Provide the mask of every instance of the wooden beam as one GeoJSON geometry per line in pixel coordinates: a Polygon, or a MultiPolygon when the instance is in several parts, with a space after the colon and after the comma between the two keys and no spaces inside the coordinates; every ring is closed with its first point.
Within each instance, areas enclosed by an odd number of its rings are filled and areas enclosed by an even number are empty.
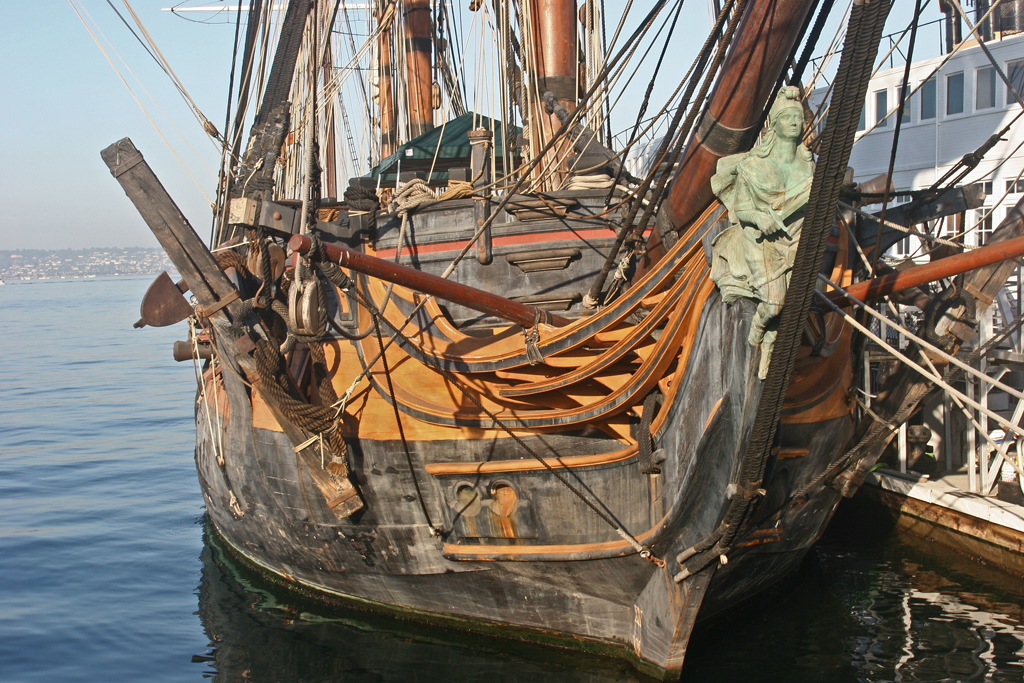
{"type": "MultiPolygon", "coordinates": [[[[875,299],[913,287],[1012,259],[1019,259],[1024,256],[1024,235],[943,259],[854,284],[846,288],[849,295],[861,301],[875,299]]],[[[839,292],[833,292],[828,295],[829,300],[840,306],[847,306],[851,304],[851,300],[839,292]]]]}
{"type": "Polygon", "coordinates": [[[220,333],[221,348],[230,350],[233,359],[243,370],[295,447],[308,444],[296,452],[337,517],[344,518],[364,506],[348,477],[330,473],[324,469],[308,443],[312,434],[290,423],[271,394],[263,389],[255,359],[243,347],[253,348],[251,338],[244,336],[234,344],[228,328],[232,320],[239,312],[240,300],[237,291],[223,272],[212,254],[181,212],[130,139],[125,138],[102,150],[101,156],[187,282],[202,307],[210,311],[209,316],[220,333]]]}
{"type": "MultiPolygon", "coordinates": [[[[532,328],[539,322],[562,326],[569,324],[568,320],[538,308],[408,267],[339,246],[324,244],[323,248],[329,260],[343,267],[412,289],[519,325],[525,328],[532,328]]],[[[310,237],[303,235],[294,235],[289,242],[289,247],[295,252],[307,254],[312,244],[310,237]]]]}
{"type": "MultiPolygon", "coordinates": [[[[100,152],[102,158],[157,238],[203,308],[210,308],[228,298],[237,296],[237,292],[212,255],[129,138],[123,138],[100,152]]],[[[229,311],[238,304],[228,304],[229,311]]]]}

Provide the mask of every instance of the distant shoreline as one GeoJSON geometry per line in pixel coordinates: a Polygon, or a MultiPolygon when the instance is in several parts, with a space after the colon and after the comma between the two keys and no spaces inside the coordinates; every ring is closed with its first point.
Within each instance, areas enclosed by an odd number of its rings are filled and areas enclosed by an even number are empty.
{"type": "Polygon", "coordinates": [[[32,280],[87,279],[101,277],[113,277],[139,275],[154,275],[163,270],[173,270],[174,266],[164,251],[158,248],[126,247],[122,248],[110,248],[43,250],[0,250],[0,278],[8,282],[32,280]]]}
{"type": "Polygon", "coordinates": [[[176,270],[172,269],[165,269],[149,272],[121,273],[97,275],[75,276],[34,277],[0,277],[0,279],[7,284],[30,282],[48,282],[66,280],[84,280],[118,278],[137,278],[154,277],[160,273],[166,271],[173,278],[180,277],[176,270]]]}

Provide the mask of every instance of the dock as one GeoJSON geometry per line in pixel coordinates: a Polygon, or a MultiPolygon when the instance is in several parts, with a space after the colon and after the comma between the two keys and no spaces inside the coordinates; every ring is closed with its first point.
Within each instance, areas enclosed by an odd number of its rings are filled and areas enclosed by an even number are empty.
{"type": "Polygon", "coordinates": [[[896,522],[901,530],[939,543],[1009,572],[1024,575],[1024,506],[966,490],[967,473],[957,472],[934,478],[927,475],[904,474],[894,470],[881,468],[869,474],[858,497],[885,507],[896,517],[896,522]]]}

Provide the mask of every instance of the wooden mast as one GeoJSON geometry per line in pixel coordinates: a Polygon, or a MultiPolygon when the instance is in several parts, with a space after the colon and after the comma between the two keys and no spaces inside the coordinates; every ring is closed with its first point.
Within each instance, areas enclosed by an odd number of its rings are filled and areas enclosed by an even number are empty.
{"type": "MultiPolygon", "coordinates": [[[[324,111],[325,140],[322,147],[324,176],[321,195],[325,197],[338,197],[338,184],[336,163],[335,114],[332,97],[326,104],[324,111]]],[[[333,16],[317,18],[320,23],[320,33],[325,44],[323,50],[324,58],[321,67],[321,76],[325,85],[330,82],[332,75],[332,67],[333,61],[330,41],[331,37],[332,26],[326,23],[333,20],[333,16]]]]}
{"type": "Polygon", "coordinates": [[[378,104],[380,112],[380,125],[381,145],[379,161],[393,154],[396,148],[396,139],[394,101],[392,82],[392,30],[394,11],[391,2],[380,2],[376,14],[377,25],[382,27],[377,37],[378,79],[378,104]]]}
{"type": "MultiPolygon", "coordinates": [[[[757,133],[762,113],[793,49],[807,14],[814,4],[814,0],[767,0],[749,3],[737,31],[700,123],[691,132],[681,161],[674,176],[674,181],[685,178],[685,182],[673,182],[662,209],[668,213],[672,227],[678,230],[698,217],[714,200],[709,181],[722,157],[749,149],[757,133]]],[[[666,251],[656,230],[647,247],[648,265],[660,259],[666,251]]]]}
{"type": "Polygon", "coordinates": [[[432,42],[431,0],[404,0],[404,46],[407,74],[408,110],[409,130],[410,138],[415,138],[429,131],[434,127],[433,114],[432,70],[432,42]]]}
{"type": "MultiPolygon", "coordinates": [[[[547,114],[544,108],[543,99],[545,92],[552,92],[559,103],[572,113],[577,107],[577,57],[576,8],[574,0],[528,0],[530,7],[530,21],[534,47],[532,70],[536,77],[537,97],[531,117],[531,132],[533,149],[541,149],[552,137],[562,124],[555,114],[547,114]]],[[[543,165],[558,173],[567,170],[564,162],[556,166],[552,166],[557,160],[565,155],[566,145],[557,145],[549,152],[543,165]]]]}

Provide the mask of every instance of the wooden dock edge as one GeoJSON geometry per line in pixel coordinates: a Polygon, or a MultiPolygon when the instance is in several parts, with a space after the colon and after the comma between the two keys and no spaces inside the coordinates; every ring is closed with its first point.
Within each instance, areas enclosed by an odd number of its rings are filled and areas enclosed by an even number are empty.
{"type": "Polygon", "coordinates": [[[896,523],[900,529],[916,536],[937,542],[962,554],[979,559],[1008,573],[1024,576],[1024,507],[982,496],[951,486],[940,481],[915,480],[876,471],[869,474],[857,496],[887,508],[896,516],[896,523]]]}

